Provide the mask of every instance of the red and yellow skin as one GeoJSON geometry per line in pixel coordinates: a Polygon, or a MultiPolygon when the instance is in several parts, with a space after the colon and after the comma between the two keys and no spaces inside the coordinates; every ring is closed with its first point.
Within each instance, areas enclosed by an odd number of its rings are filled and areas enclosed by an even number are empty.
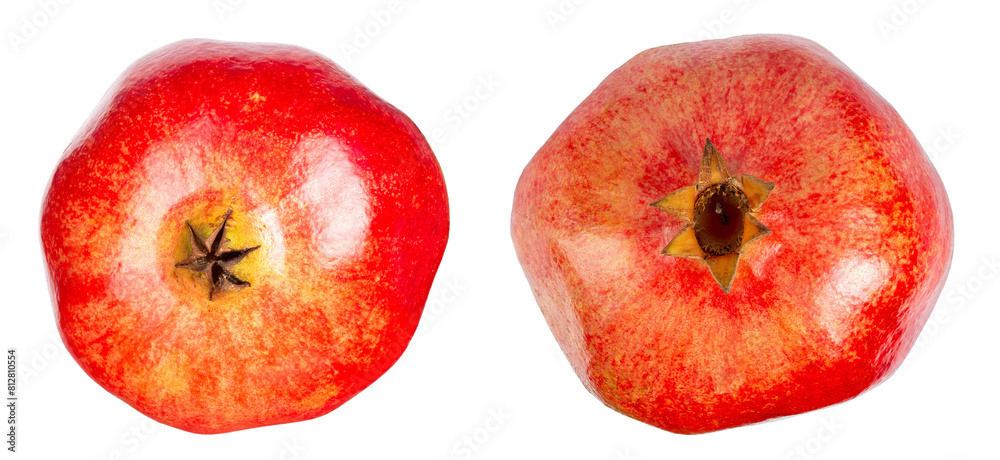
{"type": "Polygon", "coordinates": [[[817,409],[849,399],[887,378],[901,364],[939,297],[950,265],[953,236],[951,211],[942,182],[914,136],[890,105],[830,53],[809,40],[789,36],[761,35],[667,46],[644,51],[611,74],[565,121],[527,165],[517,185],[512,212],[512,235],[521,265],[548,324],[586,388],[608,406],[635,419],[677,433],[704,433],[817,409]],[[689,224],[656,206],[662,198],[697,183],[706,138],[717,147],[732,176],[749,175],[775,185],[753,216],[771,232],[742,247],[728,294],[701,259],[668,256],[663,250],[689,224]]]}
{"type": "Polygon", "coordinates": [[[427,142],[405,115],[373,94],[327,58],[294,46],[190,40],[169,45],[137,61],[123,74],[70,145],[51,182],[42,210],[41,233],[59,329],[70,353],[94,381],[141,412],[165,424],[196,433],[217,433],[309,419],[328,413],[368,386],[398,359],[413,334],[446,244],[449,226],[447,196],[441,170],[427,142]],[[190,267],[196,238],[211,239],[231,210],[219,243],[222,251],[250,249],[229,273],[247,286],[213,285],[209,276],[190,267]]]}

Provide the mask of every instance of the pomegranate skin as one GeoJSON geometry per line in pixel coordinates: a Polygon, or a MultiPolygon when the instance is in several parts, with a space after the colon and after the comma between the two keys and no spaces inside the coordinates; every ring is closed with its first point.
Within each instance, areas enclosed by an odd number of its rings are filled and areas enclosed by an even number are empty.
{"type": "Polygon", "coordinates": [[[194,433],[219,433],[314,418],[330,412],[367,387],[400,358],[414,332],[447,241],[449,225],[447,194],[441,170],[427,142],[409,119],[324,56],[290,45],[184,40],[159,49],[137,61],[120,77],[68,148],[51,181],[42,209],[41,234],[58,326],[66,347],[85,372],[106,390],[157,421],[194,433]],[[203,238],[224,225],[223,248],[249,251],[232,269],[232,275],[248,284],[236,291],[232,278],[216,293],[205,274],[181,266],[194,252],[192,232],[203,238]]]}
{"type": "Polygon", "coordinates": [[[850,399],[888,378],[902,363],[939,297],[950,266],[953,242],[952,213],[942,182],[918,142],[893,108],[831,53],[807,39],[781,35],[753,35],[655,48],[642,52],[611,74],[572,112],[526,166],[516,187],[510,227],[518,258],[545,319],[584,386],[609,407],[638,420],[677,433],[705,433],[813,410],[850,399]],[[663,249],[686,223],[650,205],[671,192],[696,183],[705,138],[717,146],[734,177],[746,174],[777,184],[756,216],[772,233],[744,248],[730,292],[725,294],[701,261],[663,255],[663,249]]]}

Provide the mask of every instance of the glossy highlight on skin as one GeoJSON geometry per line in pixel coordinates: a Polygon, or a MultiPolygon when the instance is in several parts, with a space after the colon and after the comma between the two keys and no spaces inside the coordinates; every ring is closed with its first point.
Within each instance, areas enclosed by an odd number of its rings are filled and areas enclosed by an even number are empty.
{"type": "Polygon", "coordinates": [[[318,417],[338,407],[383,374],[400,357],[416,327],[447,240],[449,226],[447,196],[440,168],[424,137],[405,115],[373,94],[327,58],[295,46],[187,40],[164,47],[137,61],[122,75],[67,150],[54,175],[43,205],[41,232],[58,324],[67,348],[86,373],[106,389],[151,418],[196,433],[218,433],[318,417]],[[232,276],[247,283],[242,289],[209,293],[206,274],[185,266],[195,251],[192,231],[205,238],[225,224],[224,245],[234,249],[255,248],[230,267],[232,276]]]}
{"type": "MultiPolygon", "coordinates": [[[[813,410],[849,399],[887,379],[902,362],[940,295],[951,261],[953,235],[951,210],[941,180],[909,129],[889,104],[825,49],[803,38],[777,35],[756,35],[654,48],[639,54],[607,77],[556,130],[523,171],[515,191],[510,227],[517,255],[543,315],[584,386],[609,407],[638,420],[677,433],[705,433],[813,410]],[[705,138],[718,147],[733,177],[756,177],[778,184],[756,216],[772,232],[742,250],[730,291],[725,292],[702,263],[685,258],[663,256],[663,249],[689,223],[677,215],[693,217],[675,203],[693,205],[705,138]],[[676,190],[680,193],[662,207],[650,206],[676,190]]],[[[684,254],[699,258],[697,245],[684,254]]]]}

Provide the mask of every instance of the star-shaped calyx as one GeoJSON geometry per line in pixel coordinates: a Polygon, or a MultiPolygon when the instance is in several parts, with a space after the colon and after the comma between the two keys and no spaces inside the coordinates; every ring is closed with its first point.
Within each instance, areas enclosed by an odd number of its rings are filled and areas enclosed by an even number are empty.
{"type": "Polygon", "coordinates": [[[192,252],[188,258],[174,266],[178,268],[184,268],[205,274],[211,283],[208,300],[212,300],[215,293],[221,291],[235,291],[250,286],[250,283],[235,276],[232,272],[233,267],[246,257],[249,253],[259,248],[259,245],[248,249],[233,250],[226,248],[225,229],[232,213],[232,208],[226,212],[221,224],[205,240],[199,236],[189,221],[185,222],[190,232],[192,252]]]}
{"type": "Polygon", "coordinates": [[[770,233],[769,229],[756,219],[756,214],[776,184],[745,174],[737,178],[730,175],[723,158],[710,140],[706,140],[697,183],[677,190],[651,204],[686,222],[686,224],[664,249],[662,253],[673,256],[703,260],[713,277],[727,295],[732,287],[741,254],[745,247],[770,233]]]}

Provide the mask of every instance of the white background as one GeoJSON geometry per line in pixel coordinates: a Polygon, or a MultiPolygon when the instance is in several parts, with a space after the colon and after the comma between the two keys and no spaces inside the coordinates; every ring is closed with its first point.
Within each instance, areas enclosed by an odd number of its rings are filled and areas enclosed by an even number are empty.
{"type": "Polygon", "coordinates": [[[474,459],[855,458],[968,459],[998,457],[998,280],[985,261],[1000,257],[996,192],[1000,49],[997,33],[1000,10],[995,2],[890,0],[799,2],[788,0],[715,0],[703,2],[547,1],[510,0],[503,2],[406,0],[383,28],[368,24],[389,1],[320,2],[208,0],[148,3],[60,1],[57,11],[34,0],[5,0],[0,7],[0,211],[0,287],[2,299],[2,347],[18,347],[21,366],[19,452],[9,458],[474,459]],[[807,414],[706,435],[681,436],[650,427],[606,408],[584,389],[559,350],[532,297],[515,256],[508,232],[513,189],[522,168],[558,125],[608,73],[645,48],[705,38],[753,33],[790,33],[813,39],[829,49],[894,105],[924,145],[945,182],[955,211],[956,253],[943,297],[912,356],[889,381],[849,402],[807,414]],[[381,380],[334,412],[310,421],[212,436],[191,434],[152,422],[93,383],[70,358],[56,335],[37,231],[43,189],[67,144],[116,77],[135,59],[170,42],[191,37],[298,44],[331,57],[379,95],[408,114],[426,134],[440,128],[447,139],[433,143],[450,189],[452,233],[426,312],[409,350],[381,380]],[[476,107],[457,118],[454,104],[476,107]],[[476,89],[484,79],[497,83],[495,90],[476,89]],[[345,54],[344,45],[358,46],[357,54],[345,54]],[[11,33],[28,41],[13,46],[11,33]],[[34,34],[24,21],[40,24],[34,34]]]}

